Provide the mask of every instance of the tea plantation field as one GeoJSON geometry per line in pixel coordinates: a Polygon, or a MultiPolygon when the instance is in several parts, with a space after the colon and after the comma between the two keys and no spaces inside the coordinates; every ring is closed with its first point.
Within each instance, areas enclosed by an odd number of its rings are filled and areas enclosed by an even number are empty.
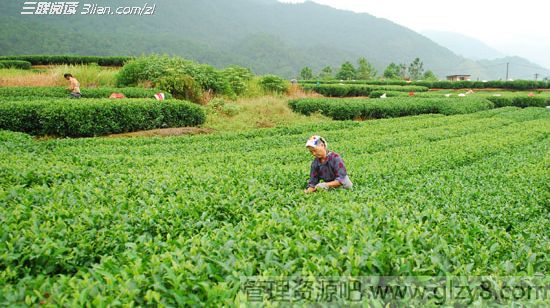
{"type": "Polygon", "coordinates": [[[238,304],[242,276],[441,276],[517,276],[548,275],[550,269],[550,109],[505,107],[464,115],[428,115],[363,122],[343,122],[201,136],[142,139],[61,139],[37,142],[25,134],[0,131],[0,303],[7,305],[100,306],[138,305],[167,306],[198,305],[214,306],[238,304]],[[354,186],[353,190],[303,194],[312,158],[303,145],[312,133],[325,136],[331,149],[342,155],[354,186]]]}

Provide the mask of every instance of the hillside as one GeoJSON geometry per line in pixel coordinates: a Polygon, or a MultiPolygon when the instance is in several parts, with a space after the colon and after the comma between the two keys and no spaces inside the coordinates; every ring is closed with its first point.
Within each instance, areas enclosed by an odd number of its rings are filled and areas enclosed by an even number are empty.
{"type": "Polygon", "coordinates": [[[427,30],[420,33],[424,35],[440,45],[449,49],[459,55],[475,60],[491,60],[505,57],[505,55],[481,41],[471,37],[457,33],[443,31],[427,30]]]}
{"type": "MultiPolygon", "coordinates": [[[[371,15],[342,11],[310,2],[299,4],[283,4],[273,0],[207,0],[203,1],[185,0],[164,0],[157,3],[154,16],[94,16],[84,15],[66,16],[20,15],[23,1],[0,1],[0,54],[46,54],[121,55],[135,55],[154,53],[167,53],[181,56],[220,67],[236,64],[252,68],[257,74],[274,73],[289,77],[296,76],[303,66],[311,66],[316,73],[324,66],[338,67],[343,61],[354,61],[363,56],[373,63],[380,73],[390,62],[409,63],[417,56],[424,60],[424,67],[433,70],[440,78],[446,75],[474,71],[481,78],[498,78],[476,62],[462,57],[411,30],[384,19],[377,18],[371,15]]],[[[143,1],[121,0],[116,5],[143,5],[143,1]]],[[[112,1],[98,0],[99,5],[114,5],[112,1]]]]}

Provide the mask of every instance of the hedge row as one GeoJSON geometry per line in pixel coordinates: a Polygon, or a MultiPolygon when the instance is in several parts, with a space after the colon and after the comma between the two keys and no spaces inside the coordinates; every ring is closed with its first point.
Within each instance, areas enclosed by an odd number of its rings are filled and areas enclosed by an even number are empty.
{"type": "Polygon", "coordinates": [[[550,92],[533,92],[532,94],[528,92],[514,92],[516,91],[494,93],[493,91],[489,92],[476,92],[469,94],[463,91],[458,91],[432,91],[419,93],[415,93],[414,97],[433,98],[442,98],[448,95],[451,98],[457,98],[459,95],[464,94],[468,97],[476,97],[488,99],[495,103],[499,107],[507,106],[524,107],[544,107],[550,105],[550,92]]]}
{"type": "Polygon", "coordinates": [[[413,82],[414,85],[424,86],[429,88],[450,89],[458,89],[469,88],[473,89],[494,88],[517,90],[544,89],[550,88],[550,83],[546,81],[514,80],[516,81],[489,81],[485,82],[479,81],[458,81],[454,82],[450,81],[436,81],[432,82],[428,81],[421,81],[413,82]]]}
{"type": "Polygon", "coordinates": [[[302,85],[302,88],[307,91],[313,91],[319,94],[330,97],[348,97],[365,96],[369,96],[371,92],[380,90],[387,91],[414,92],[425,92],[429,90],[429,89],[425,87],[413,86],[385,86],[363,85],[343,84],[345,85],[327,84],[320,85],[302,85]]]}
{"type": "Polygon", "coordinates": [[[501,96],[499,97],[491,96],[485,98],[494,103],[496,107],[512,106],[525,108],[526,107],[543,107],[550,106],[550,97],[539,97],[517,96],[501,96]]]}
{"type": "Polygon", "coordinates": [[[111,100],[107,99],[97,100],[85,100],[77,101],[68,99],[64,100],[46,100],[40,101],[16,102],[7,102],[0,104],[0,129],[22,132],[34,135],[47,135],[65,137],[86,137],[153,129],[160,128],[191,126],[203,124],[206,118],[204,110],[198,105],[185,101],[172,100],[161,102],[154,100],[111,100]]]}
{"type": "Polygon", "coordinates": [[[399,86],[412,85],[411,83],[404,80],[300,80],[298,83],[302,85],[311,84],[351,84],[372,85],[395,85],[399,86]]]}
{"type": "MultiPolygon", "coordinates": [[[[466,95],[470,97],[484,98],[489,100],[495,104],[495,107],[499,107],[512,106],[525,108],[526,107],[543,107],[550,106],[550,96],[545,96],[537,95],[533,97],[529,97],[524,91],[524,95],[519,95],[514,92],[510,92],[500,96],[495,96],[484,93],[466,95]]],[[[381,97],[385,92],[386,97],[406,97],[409,95],[403,92],[387,91],[373,91],[368,97],[376,99],[381,97]]],[[[444,98],[445,95],[440,92],[424,92],[422,93],[416,93],[415,98],[444,98]]],[[[450,98],[458,98],[457,94],[454,92],[450,98]]]]}
{"type": "MultiPolygon", "coordinates": [[[[4,87],[0,89],[0,97],[14,98],[19,97],[48,97],[65,98],[69,96],[69,91],[63,87],[4,87]]],[[[128,98],[153,98],[156,93],[161,91],[157,89],[131,88],[85,88],[81,90],[82,97],[87,98],[108,98],[113,93],[123,93],[128,98]]],[[[166,98],[173,98],[169,93],[165,93],[166,98]]]]}
{"type": "Polygon", "coordinates": [[[307,115],[318,112],[335,120],[371,119],[399,117],[433,113],[437,113],[447,115],[472,113],[483,110],[494,108],[494,104],[492,102],[482,98],[403,98],[397,97],[383,100],[355,99],[302,99],[289,101],[289,105],[294,111],[307,115]]]}
{"type": "Polygon", "coordinates": [[[408,83],[408,82],[401,80],[355,80],[351,81],[329,80],[320,81],[312,80],[307,80],[305,81],[300,81],[300,84],[307,86],[319,84],[319,85],[332,84],[369,85],[400,85],[421,86],[430,88],[449,89],[474,89],[495,88],[517,90],[548,89],[550,89],[550,82],[546,81],[517,80],[513,81],[489,81],[485,82],[481,81],[416,81],[408,83]]]}
{"type": "Polygon", "coordinates": [[[101,66],[123,66],[125,62],[133,58],[134,57],[114,56],[87,56],[65,55],[16,55],[12,56],[0,56],[0,60],[18,60],[27,61],[34,65],[42,65],[83,64],[87,64],[96,63],[101,66]]]}
{"type": "Polygon", "coordinates": [[[31,68],[31,63],[27,61],[15,60],[0,60],[0,69],[6,68],[10,68],[21,69],[27,70],[31,68]]]}

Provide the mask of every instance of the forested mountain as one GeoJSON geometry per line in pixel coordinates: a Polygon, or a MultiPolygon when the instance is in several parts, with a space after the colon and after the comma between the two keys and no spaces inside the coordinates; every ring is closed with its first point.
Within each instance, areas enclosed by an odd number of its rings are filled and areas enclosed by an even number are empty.
{"type": "Polygon", "coordinates": [[[505,57],[505,55],[497,50],[489,46],[483,42],[474,38],[460,34],[451,32],[430,30],[420,32],[424,35],[440,45],[449,49],[459,55],[475,60],[492,60],[505,57]]]}
{"type": "MultiPolygon", "coordinates": [[[[21,15],[24,0],[0,1],[0,55],[23,54],[135,55],[157,53],[164,53],[181,56],[220,67],[236,64],[252,68],[258,74],[273,73],[289,77],[297,76],[303,66],[311,66],[316,73],[326,66],[337,67],[345,61],[356,62],[359,57],[365,57],[375,66],[380,74],[390,62],[409,63],[418,56],[423,61],[425,69],[431,69],[441,78],[448,74],[469,73],[480,79],[500,79],[477,62],[457,55],[448,49],[413,31],[385,19],[381,19],[365,13],[361,14],[334,9],[311,2],[299,4],[284,4],[274,0],[159,0],[148,4],[157,4],[153,16],[81,15],[82,6],[76,15],[21,15]]],[[[96,0],[96,4],[115,8],[119,6],[143,6],[145,1],[125,0],[114,1],[96,0]]]]}

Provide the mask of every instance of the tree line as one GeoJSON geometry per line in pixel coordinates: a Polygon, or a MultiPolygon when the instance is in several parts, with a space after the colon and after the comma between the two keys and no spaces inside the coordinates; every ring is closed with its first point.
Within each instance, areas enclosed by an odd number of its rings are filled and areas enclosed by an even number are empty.
{"type": "MultiPolygon", "coordinates": [[[[338,79],[341,80],[370,80],[378,78],[378,72],[366,58],[362,57],[357,60],[357,68],[349,60],[343,63],[338,70],[334,70],[330,65],[323,68],[318,75],[314,75],[313,70],[307,66],[302,69],[300,73],[300,79],[305,80],[319,79],[326,80],[338,79]]],[[[385,79],[400,80],[438,80],[437,76],[430,70],[425,71],[423,62],[417,57],[409,64],[403,63],[397,64],[393,62],[388,65],[380,77],[385,79]]]]}

